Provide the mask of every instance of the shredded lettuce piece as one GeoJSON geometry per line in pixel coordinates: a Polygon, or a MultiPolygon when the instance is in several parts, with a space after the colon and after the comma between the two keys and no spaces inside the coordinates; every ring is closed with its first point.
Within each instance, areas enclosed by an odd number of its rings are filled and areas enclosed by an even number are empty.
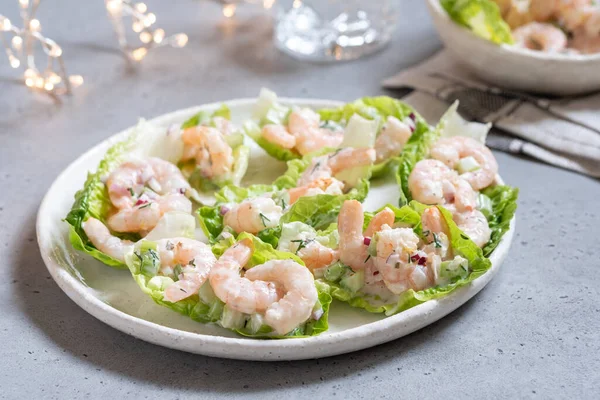
{"type": "MultiPolygon", "coordinates": [[[[160,259],[155,250],[155,243],[143,241],[137,247],[137,254],[131,253],[126,258],[126,262],[138,286],[157,303],[189,317],[196,321],[204,323],[214,323],[232,330],[244,336],[257,338],[282,339],[315,336],[327,330],[329,309],[332,299],[327,290],[329,288],[318,282],[314,282],[319,295],[319,300],[315,307],[316,315],[320,315],[318,319],[312,318],[291,332],[282,336],[273,334],[271,328],[263,324],[260,315],[247,315],[228,309],[226,305],[215,296],[208,281],[204,283],[198,294],[174,303],[164,300],[165,289],[175,281],[169,277],[156,275],[156,265],[160,265],[160,259]]],[[[238,236],[237,240],[248,238],[252,240],[254,247],[254,253],[245,268],[248,269],[274,259],[292,259],[300,264],[305,265],[298,257],[291,253],[275,250],[272,246],[249,234],[243,233],[238,236]]],[[[235,238],[231,237],[216,244],[212,249],[216,256],[221,256],[225,250],[236,243],[235,238]]]]}
{"type": "MultiPolygon", "coordinates": [[[[450,241],[454,255],[461,256],[469,262],[469,274],[464,277],[457,277],[448,284],[443,286],[438,286],[419,291],[409,290],[400,294],[395,302],[387,303],[382,299],[364,295],[359,291],[352,291],[349,287],[344,285],[342,280],[350,273],[350,267],[335,265],[331,267],[338,271],[326,271],[324,277],[319,280],[329,286],[329,293],[333,298],[346,302],[352,306],[362,308],[373,313],[384,313],[389,316],[408,309],[429,300],[444,297],[456,289],[469,283],[486,272],[491,266],[491,262],[484,256],[483,251],[479,248],[465,235],[460,230],[452,220],[452,215],[441,206],[437,206],[441,213],[449,229],[448,237],[450,241]]],[[[413,228],[418,235],[422,233],[420,216],[427,206],[412,201],[411,204],[400,208],[390,205],[386,206],[393,210],[396,216],[396,223],[401,222],[405,225],[413,228]]],[[[365,219],[366,225],[374,214],[366,212],[365,219]]]]}
{"type": "Polygon", "coordinates": [[[513,44],[514,40],[509,26],[503,19],[498,6],[493,0],[440,0],[440,3],[452,20],[461,25],[470,29],[474,34],[497,44],[513,44]]]}
{"type": "Polygon", "coordinates": [[[491,208],[492,212],[487,215],[489,225],[492,232],[490,241],[483,247],[483,253],[487,258],[493,252],[499,243],[502,237],[510,229],[510,223],[516,212],[519,189],[504,185],[498,185],[484,189],[482,193],[490,199],[492,204],[491,208]]]}

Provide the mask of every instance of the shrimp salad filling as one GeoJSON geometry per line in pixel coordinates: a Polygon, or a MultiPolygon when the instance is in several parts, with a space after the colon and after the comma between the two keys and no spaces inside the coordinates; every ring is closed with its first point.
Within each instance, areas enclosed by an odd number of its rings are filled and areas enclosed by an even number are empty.
{"type": "Polygon", "coordinates": [[[327,330],[329,305],[332,299],[327,291],[327,287],[316,281],[300,259],[293,254],[278,251],[254,236],[245,233],[238,236],[237,241],[232,238],[219,242],[211,249],[218,257],[212,254],[210,246],[194,240],[177,238],[152,242],[146,241],[139,242],[126,258],[127,264],[140,288],[157,302],[199,322],[214,323],[243,335],[253,337],[275,338],[312,336],[327,330]]]}
{"type": "Polygon", "coordinates": [[[529,50],[565,54],[590,54],[600,52],[600,3],[594,0],[527,0],[523,1],[511,0],[440,0],[441,5],[455,22],[473,31],[477,35],[499,44],[506,44],[529,50]]]}
{"type": "Polygon", "coordinates": [[[203,323],[211,323],[252,338],[290,338],[316,335],[328,330],[328,315],[333,299],[388,316],[448,294],[484,274],[491,267],[490,256],[508,230],[516,210],[518,189],[498,183],[498,163],[484,142],[491,125],[465,122],[458,114],[455,103],[434,127],[429,125],[410,106],[388,97],[365,97],[339,107],[317,110],[281,105],[275,94],[264,89],[256,104],[254,118],[239,131],[231,121],[230,111],[226,106],[194,115],[182,124],[166,130],[142,121],[125,139],[110,148],[94,173],[90,173],[66,218],[73,247],[112,267],[128,269],[141,290],[157,303],[203,323]],[[247,185],[241,183],[251,155],[244,134],[254,139],[249,145],[287,163],[287,171],[271,183],[247,185]],[[368,196],[371,179],[388,180],[399,195],[397,206],[388,204],[375,212],[362,208],[380,195],[368,196]]]}
{"type": "Polygon", "coordinates": [[[375,313],[395,314],[425,301],[443,296],[453,290],[470,282],[487,271],[491,265],[482,252],[455,224],[449,211],[440,206],[431,207],[415,202],[401,208],[388,205],[376,213],[364,213],[361,203],[351,200],[345,202],[339,214],[338,223],[323,231],[317,231],[299,222],[284,225],[278,249],[292,252],[300,257],[319,281],[329,286],[332,297],[375,313]]]}
{"type": "Polygon", "coordinates": [[[198,211],[199,219],[205,233],[211,242],[217,241],[224,235],[236,234],[247,232],[257,235],[264,240],[275,245],[279,234],[281,224],[294,221],[303,221],[316,228],[325,228],[335,220],[343,201],[350,199],[365,200],[369,187],[370,168],[375,158],[375,150],[368,147],[356,148],[347,147],[334,150],[326,149],[298,160],[288,161],[288,171],[271,185],[255,185],[245,188],[234,186],[228,186],[216,193],[217,204],[201,207],[198,211]]]}
{"type": "Polygon", "coordinates": [[[376,138],[373,145],[376,153],[373,169],[373,177],[380,177],[387,171],[400,154],[404,146],[414,132],[426,130],[430,128],[421,116],[407,104],[389,97],[366,97],[336,108],[325,108],[314,111],[309,108],[288,107],[279,103],[276,94],[263,88],[254,109],[254,120],[244,124],[244,131],[270,155],[284,161],[299,158],[324,148],[338,148],[345,144],[354,147],[347,138],[354,138],[359,141],[366,131],[372,131],[376,138]]]}

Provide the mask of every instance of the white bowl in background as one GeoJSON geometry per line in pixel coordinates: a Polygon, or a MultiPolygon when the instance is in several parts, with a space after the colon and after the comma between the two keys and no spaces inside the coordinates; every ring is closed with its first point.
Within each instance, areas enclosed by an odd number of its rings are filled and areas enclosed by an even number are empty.
{"type": "Polygon", "coordinates": [[[490,41],[477,36],[467,29],[452,21],[440,4],[440,0],[427,0],[428,7],[438,32],[447,49],[459,60],[483,80],[503,88],[554,95],[575,95],[600,90],[600,53],[588,55],[571,55],[534,51],[507,45],[498,45],[490,41]]]}

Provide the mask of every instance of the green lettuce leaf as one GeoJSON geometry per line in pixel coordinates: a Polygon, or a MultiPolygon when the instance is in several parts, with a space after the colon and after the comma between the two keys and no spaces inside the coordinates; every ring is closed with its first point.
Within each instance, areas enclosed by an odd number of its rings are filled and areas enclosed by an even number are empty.
{"type": "MultiPolygon", "coordinates": [[[[84,232],[82,225],[89,217],[94,217],[105,224],[111,205],[106,186],[103,181],[110,173],[122,163],[127,155],[133,152],[140,155],[149,156],[156,156],[176,163],[183,150],[183,144],[166,133],[164,129],[157,127],[142,120],[131,132],[124,141],[117,143],[108,150],[94,173],[89,173],[83,188],[76,193],[74,203],[65,220],[70,226],[69,238],[74,248],[90,255],[109,266],[122,269],[126,267],[123,263],[101,252],[95,248],[84,232]]],[[[234,150],[234,157],[235,161],[231,179],[221,184],[238,184],[245,172],[248,164],[249,151],[248,147],[241,145],[234,150]]],[[[204,123],[211,123],[213,117],[219,116],[230,119],[230,109],[224,105],[213,112],[200,111],[185,122],[182,127],[189,127],[204,123]]],[[[140,240],[140,236],[136,234],[122,234],[112,232],[117,237],[134,241],[140,240]]],[[[202,184],[207,187],[204,179],[202,184]]]]}
{"type": "MultiPolygon", "coordinates": [[[[102,180],[123,161],[124,156],[131,151],[136,142],[139,132],[135,129],[127,139],[116,144],[110,148],[94,173],[89,173],[83,188],[76,193],[74,204],[64,220],[70,225],[69,240],[75,249],[86,253],[109,266],[121,269],[127,268],[123,263],[97,250],[88,238],[83,229],[82,225],[89,217],[93,217],[105,223],[111,206],[106,186],[102,180]]],[[[129,235],[119,235],[119,237],[134,239],[129,235]]]]}
{"type": "MultiPolygon", "coordinates": [[[[352,273],[349,267],[342,266],[346,269],[333,275],[334,279],[327,279],[333,274],[326,273],[320,280],[329,287],[329,293],[333,298],[346,302],[352,306],[362,308],[373,313],[384,313],[389,316],[410,308],[429,300],[439,298],[447,295],[456,289],[469,283],[486,272],[491,266],[491,262],[484,256],[483,251],[479,248],[465,235],[459,229],[454,222],[450,213],[441,206],[437,206],[449,228],[448,236],[454,254],[465,258],[469,263],[469,274],[465,277],[455,279],[447,285],[434,287],[419,291],[409,290],[399,295],[396,301],[387,303],[381,299],[370,296],[365,296],[359,292],[353,292],[342,284],[343,279],[352,273]]],[[[394,211],[396,218],[396,223],[401,222],[408,227],[412,227],[418,235],[422,233],[420,215],[428,206],[412,201],[411,204],[398,208],[391,205],[386,206],[394,211]]],[[[374,214],[366,212],[365,219],[366,225],[374,214]]]]}
{"type": "Polygon", "coordinates": [[[181,129],[185,129],[203,124],[211,124],[211,119],[215,117],[221,117],[231,121],[231,113],[229,108],[223,103],[218,109],[213,112],[207,111],[201,111],[195,114],[187,120],[181,125],[181,129]]]}
{"type": "Polygon", "coordinates": [[[271,156],[282,161],[286,161],[301,158],[300,154],[292,150],[283,148],[276,144],[270,142],[262,137],[262,129],[266,124],[287,125],[288,116],[291,110],[290,108],[279,103],[277,96],[274,92],[263,88],[254,107],[253,114],[253,121],[247,121],[243,126],[243,131],[271,156]]]}
{"type": "Polygon", "coordinates": [[[262,126],[253,121],[248,121],[243,124],[243,131],[271,156],[282,161],[287,161],[300,158],[300,154],[292,150],[284,148],[268,141],[262,136],[262,126]]]}
{"type": "Polygon", "coordinates": [[[499,185],[487,188],[482,191],[483,194],[489,197],[492,203],[492,210],[491,215],[487,216],[489,225],[492,232],[490,241],[483,247],[483,253],[487,258],[492,253],[499,243],[503,235],[509,230],[511,221],[515,214],[517,206],[517,201],[519,189],[504,185],[499,185]]]}
{"type": "MultiPolygon", "coordinates": [[[[216,323],[247,337],[271,339],[280,339],[306,337],[318,335],[328,329],[328,316],[330,304],[332,299],[327,290],[321,283],[315,282],[319,297],[319,304],[314,308],[322,310],[322,314],[318,320],[311,319],[286,335],[274,335],[268,326],[253,326],[254,321],[259,320],[256,315],[252,316],[229,310],[226,305],[216,297],[208,281],[203,285],[198,294],[175,303],[170,302],[164,299],[165,290],[174,280],[169,277],[154,275],[158,269],[144,268],[145,260],[152,259],[154,264],[159,265],[160,259],[156,252],[148,258],[148,252],[152,250],[155,245],[150,242],[142,243],[137,254],[131,253],[126,256],[126,262],[138,286],[158,304],[167,307],[196,321],[204,323],[216,323]],[[237,316],[229,319],[235,321],[234,325],[225,321],[227,314],[237,316]]],[[[248,269],[274,259],[291,259],[304,266],[302,261],[294,254],[275,250],[272,246],[249,234],[243,233],[238,236],[238,241],[247,238],[252,240],[254,247],[254,251],[250,260],[246,267],[248,269]]],[[[212,249],[216,256],[220,256],[231,246],[237,242],[232,236],[216,244],[212,249]]]]}
{"type": "Polygon", "coordinates": [[[412,199],[408,185],[408,179],[414,167],[417,163],[428,155],[430,147],[440,138],[441,134],[445,127],[448,115],[444,114],[436,127],[432,129],[425,123],[418,123],[414,132],[407,142],[397,162],[398,166],[396,173],[396,178],[401,190],[400,191],[399,205],[403,206],[409,203],[412,199]]]}
{"type": "Polygon", "coordinates": [[[513,44],[514,40],[509,26],[503,19],[498,6],[493,0],[441,0],[440,3],[453,21],[471,30],[474,34],[497,44],[513,44]]]}

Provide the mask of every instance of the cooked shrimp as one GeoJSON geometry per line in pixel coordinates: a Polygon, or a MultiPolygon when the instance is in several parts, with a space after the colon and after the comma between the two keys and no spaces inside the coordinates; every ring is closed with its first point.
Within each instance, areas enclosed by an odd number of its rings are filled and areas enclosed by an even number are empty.
{"type": "Polygon", "coordinates": [[[94,246],[100,251],[119,261],[124,262],[124,255],[133,248],[133,243],[127,240],[123,240],[117,237],[113,236],[106,226],[100,221],[90,216],[82,225],[85,233],[94,246]]]}
{"type": "Polygon", "coordinates": [[[372,237],[374,234],[382,229],[383,225],[393,225],[395,220],[395,215],[393,211],[387,207],[386,207],[374,216],[370,221],[364,234],[365,237],[372,237]]]}
{"type": "Polygon", "coordinates": [[[461,174],[460,177],[468,181],[474,190],[480,190],[492,184],[498,171],[498,165],[496,160],[489,148],[474,139],[466,137],[454,136],[455,137],[444,138],[435,143],[431,150],[431,157],[443,162],[450,168],[454,169],[462,158],[471,157],[479,164],[479,169],[461,174]]]}
{"type": "Polygon", "coordinates": [[[513,31],[513,36],[515,40],[515,45],[518,47],[546,52],[560,52],[566,49],[567,45],[567,35],[560,29],[551,24],[545,23],[532,22],[518,28],[513,31]]]}
{"type": "MultiPolygon", "coordinates": [[[[454,208],[450,207],[448,209],[452,214],[453,220],[460,229],[479,247],[483,247],[490,240],[491,232],[487,219],[480,211],[475,209],[469,211],[457,212],[454,208]]],[[[435,207],[431,207],[424,212],[422,218],[423,230],[433,233],[443,234],[448,235],[448,228],[439,210],[435,207]]],[[[445,247],[444,241],[440,241],[439,236],[429,240],[434,240],[439,243],[439,247],[445,247]]]]}
{"type": "Polygon", "coordinates": [[[556,15],[565,28],[570,31],[576,30],[585,26],[589,18],[598,12],[598,8],[592,4],[591,0],[562,0],[558,2],[556,15]]]}
{"type": "Polygon", "coordinates": [[[192,189],[189,184],[175,165],[158,158],[133,159],[123,163],[108,176],[106,183],[109,197],[116,210],[107,220],[108,226],[113,230],[119,232],[143,232],[153,228],[164,213],[171,211],[180,211],[191,213],[192,207],[191,201],[184,195],[192,189]]]}
{"type": "Polygon", "coordinates": [[[498,5],[500,12],[500,14],[503,16],[508,13],[512,6],[512,0],[492,0],[498,5]]]}
{"type": "Polygon", "coordinates": [[[236,131],[236,128],[234,124],[229,120],[225,118],[221,117],[213,117],[212,120],[214,125],[217,130],[223,134],[223,135],[228,136],[232,134],[236,131]]]}
{"type": "Polygon", "coordinates": [[[346,200],[343,205],[338,216],[339,248],[340,260],[354,270],[360,270],[365,268],[365,264],[369,259],[367,252],[371,237],[389,222],[393,224],[395,216],[391,210],[386,208],[374,216],[363,234],[364,217],[362,204],[355,200],[346,200]]]}
{"type": "Polygon", "coordinates": [[[529,12],[532,16],[535,21],[540,22],[546,22],[553,18],[559,10],[559,5],[562,0],[530,0],[529,8],[529,12]]]}
{"type": "Polygon", "coordinates": [[[339,259],[339,252],[324,245],[313,239],[309,239],[303,242],[304,244],[296,253],[300,259],[304,262],[307,268],[312,271],[316,269],[331,265],[339,259]]]}
{"type": "MultiPolygon", "coordinates": [[[[196,149],[195,159],[197,164],[205,177],[210,178],[219,177],[231,171],[234,161],[231,148],[220,131],[212,127],[202,126],[196,126],[185,130],[182,135],[182,139],[185,145],[196,149]]],[[[191,151],[185,153],[189,156],[191,151]]]]}
{"type": "Polygon", "coordinates": [[[375,150],[368,148],[344,148],[329,154],[313,158],[310,165],[303,173],[298,182],[298,186],[307,186],[312,182],[320,178],[330,178],[345,170],[357,167],[371,165],[375,159],[375,150]]]}
{"type": "Polygon", "coordinates": [[[417,290],[421,290],[430,286],[435,283],[429,279],[432,274],[427,271],[428,268],[426,264],[427,256],[422,252],[417,252],[419,242],[419,238],[411,228],[394,228],[384,225],[383,229],[378,232],[377,251],[377,255],[375,259],[375,265],[380,272],[388,289],[394,293],[399,294],[409,289],[417,290]]]}
{"type": "Polygon", "coordinates": [[[412,196],[416,200],[422,203],[431,205],[438,204],[455,204],[459,210],[466,210],[475,208],[477,199],[477,194],[465,180],[459,177],[456,172],[448,168],[445,164],[438,160],[426,159],[418,162],[409,175],[408,186],[412,196]]]}
{"type": "Polygon", "coordinates": [[[600,35],[593,37],[586,35],[580,30],[575,31],[572,39],[570,45],[573,50],[582,54],[600,53],[600,35]]]}
{"type": "Polygon", "coordinates": [[[190,190],[190,185],[175,165],[159,158],[150,158],[146,159],[132,159],[124,162],[109,175],[106,182],[109,197],[112,203],[115,207],[120,209],[133,207],[138,201],[140,196],[149,188],[154,192],[159,195],[171,193],[178,193],[182,194],[190,190]]]}
{"type": "MultiPolygon", "coordinates": [[[[428,254],[432,253],[444,258],[449,254],[450,248],[450,243],[447,235],[448,231],[447,225],[438,208],[436,207],[428,207],[423,213],[421,217],[423,233],[426,237],[429,244],[424,246],[423,251],[428,254]]],[[[449,212],[456,212],[456,210],[450,207],[449,212]]]]}
{"type": "Polygon", "coordinates": [[[532,22],[534,21],[533,15],[525,8],[518,5],[513,4],[505,13],[503,16],[504,21],[509,25],[512,30],[517,29],[517,28],[532,22]]]}
{"type": "Polygon", "coordinates": [[[386,122],[381,129],[381,132],[375,142],[376,159],[375,162],[380,163],[392,157],[399,155],[410,137],[412,133],[411,127],[393,116],[389,116],[386,122]]]}
{"type": "Polygon", "coordinates": [[[260,197],[252,199],[246,200],[235,206],[224,215],[224,224],[232,228],[237,233],[246,232],[255,234],[267,228],[271,228],[277,226],[282,215],[283,211],[281,207],[275,203],[273,199],[265,197],[260,197]]]}
{"type": "Polygon", "coordinates": [[[264,138],[268,141],[272,143],[276,144],[283,148],[288,149],[293,149],[296,145],[296,137],[289,133],[284,126],[271,124],[263,126],[261,133],[264,138]]]}
{"type": "Polygon", "coordinates": [[[288,189],[289,197],[289,204],[294,204],[300,197],[313,196],[320,194],[326,194],[339,195],[343,194],[344,183],[334,178],[319,178],[308,184],[309,185],[288,189]]]}
{"type": "Polygon", "coordinates": [[[266,281],[273,282],[285,293],[282,298],[269,305],[265,313],[265,323],[271,327],[280,336],[288,333],[310,318],[314,307],[318,300],[318,295],[311,272],[305,267],[291,260],[270,260],[263,264],[254,267],[246,272],[245,277],[254,283],[266,281]]]}
{"type": "Polygon", "coordinates": [[[338,147],[343,140],[343,132],[327,130],[319,127],[320,120],[320,116],[312,110],[304,107],[303,109],[295,110],[290,113],[288,124],[289,133],[296,138],[296,148],[302,156],[325,147],[338,147]]]}
{"type": "Polygon", "coordinates": [[[251,314],[258,312],[264,312],[272,304],[280,299],[276,283],[259,280],[251,280],[246,277],[240,276],[240,272],[249,260],[253,252],[253,245],[251,239],[244,239],[228,249],[223,254],[216,262],[210,272],[209,279],[210,284],[217,297],[229,307],[242,313],[251,314]]]}
{"type": "Polygon", "coordinates": [[[119,210],[108,217],[107,222],[111,229],[117,232],[139,232],[143,234],[155,227],[160,219],[165,213],[173,211],[179,211],[191,214],[192,210],[192,205],[190,200],[183,195],[178,193],[172,193],[162,196],[142,194],[139,198],[137,203],[132,207],[119,210]]]}
{"type": "Polygon", "coordinates": [[[367,244],[365,246],[363,232],[364,216],[361,203],[355,200],[346,200],[343,205],[338,216],[339,245],[340,259],[344,264],[349,266],[354,270],[360,270],[364,268],[367,256],[367,244]]]}
{"type": "Polygon", "coordinates": [[[487,219],[479,210],[473,210],[469,211],[461,212],[453,214],[453,219],[456,224],[478,247],[482,247],[486,245],[490,239],[491,233],[487,219]]]}
{"type": "Polygon", "coordinates": [[[211,269],[215,263],[216,259],[209,246],[201,242],[187,238],[172,238],[170,239],[162,239],[157,241],[157,248],[160,259],[161,265],[160,271],[162,275],[172,275],[178,265],[181,269],[179,275],[175,277],[177,280],[165,289],[164,299],[170,302],[176,302],[189,297],[197,293],[208,277],[211,269]]]}

